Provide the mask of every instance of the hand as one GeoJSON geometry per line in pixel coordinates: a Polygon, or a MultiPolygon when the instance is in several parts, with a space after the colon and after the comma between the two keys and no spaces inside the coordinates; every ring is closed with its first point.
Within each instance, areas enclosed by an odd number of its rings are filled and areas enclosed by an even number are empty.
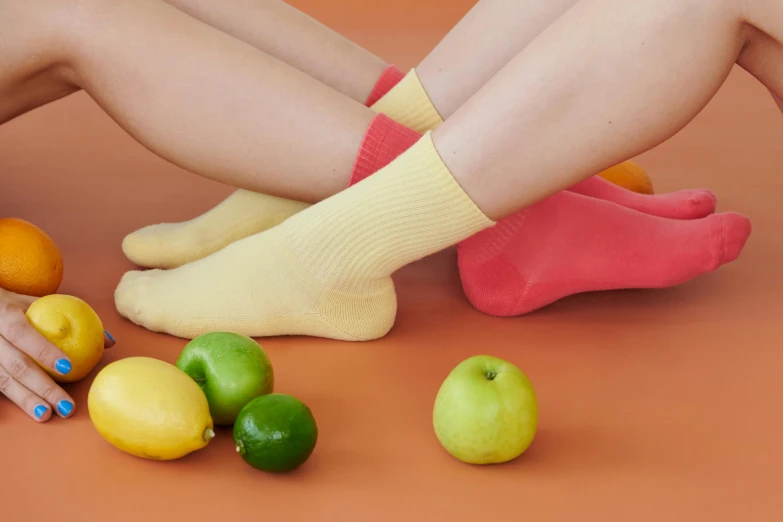
{"type": "MultiPolygon", "coordinates": [[[[37,298],[16,294],[0,289],[0,395],[4,395],[27,413],[30,417],[38,422],[45,422],[51,418],[53,411],[62,418],[72,415],[74,408],[74,401],[35,361],[57,373],[67,374],[71,366],[65,354],[48,341],[30,325],[25,314],[26,310],[37,298]]],[[[108,349],[115,344],[113,340],[105,334],[105,345],[108,349]]]]}

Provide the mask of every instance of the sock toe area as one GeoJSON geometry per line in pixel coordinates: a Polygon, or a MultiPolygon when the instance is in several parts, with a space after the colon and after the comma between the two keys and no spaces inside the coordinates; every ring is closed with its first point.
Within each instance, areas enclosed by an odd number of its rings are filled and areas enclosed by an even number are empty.
{"type": "Polygon", "coordinates": [[[752,225],[750,219],[738,213],[729,212],[720,215],[722,222],[722,250],[720,264],[726,264],[735,261],[740,255],[752,231],[752,225]]]}
{"type": "Polygon", "coordinates": [[[183,261],[183,253],[179,240],[183,232],[180,227],[167,223],[156,225],[151,225],[130,233],[122,241],[122,253],[134,264],[147,268],[175,268],[184,263],[193,260],[188,258],[183,261]]]}
{"type": "Polygon", "coordinates": [[[124,317],[136,324],[144,326],[154,331],[160,331],[155,328],[156,324],[144,313],[150,310],[144,306],[146,289],[150,282],[150,274],[161,271],[155,270],[150,272],[136,271],[127,272],[121,279],[115,291],[115,305],[118,312],[124,317]]]}
{"type": "Polygon", "coordinates": [[[201,259],[241,239],[274,227],[310,206],[305,203],[243,190],[237,190],[225,200],[205,213],[190,220],[176,223],[164,223],[147,226],[128,235],[123,240],[122,249],[127,258],[139,266],[150,268],[172,269],[201,259]]]}
{"type": "Polygon", "coordinates": [[[714,193],[708,190],[690,190],[687,191],[694,218],[695,217],[703,217],[714,213],[717,206],[717,198],[714,193]]]}
{"type": "Polygon", "coordinates": [[[706,217],[715,213],[717,206],[717,197],[711,191],[704,189],[690,189],[665,194],[650,196],[640,196],[639,208],[637,210],[647,211],[651,214],[674,219],[698,219],[706,217]]]}

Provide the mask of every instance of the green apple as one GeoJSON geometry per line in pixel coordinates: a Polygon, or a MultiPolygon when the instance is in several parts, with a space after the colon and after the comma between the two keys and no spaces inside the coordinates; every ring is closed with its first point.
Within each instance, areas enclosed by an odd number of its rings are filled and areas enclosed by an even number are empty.
{"type": "Polygon", "coordinates": [[[198,383],[206,395],[214,423],[218,425],[229,425],[233,424],[242,408],[254,398],[274,392],[274,375],[272,366],[267,356],[259,344],[249,337],[231,332],[214,332],[197,337],[186,345],[176,363],[177,367],[186,373],[198,383]]]}
{"type": "Polygon", "coordinates": [[[443,383],[436,397],[433,414],[433,422],[436,436],[445,449],[454,457],[466,463],[475,464],[495,464],[510,461],[522,454],[532,443],[537,427],[537,405],[535,393],[529,379],[513,364],[491,356],[474,356],[460,363],[449,375],[443,383]]]}

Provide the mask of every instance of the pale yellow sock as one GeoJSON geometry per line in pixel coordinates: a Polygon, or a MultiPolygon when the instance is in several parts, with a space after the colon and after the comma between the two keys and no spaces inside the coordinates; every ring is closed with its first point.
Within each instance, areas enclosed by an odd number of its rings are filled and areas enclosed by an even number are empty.
{"type": "Polygon", "coordinates": [[[175,268],[187,263],[200,259],[240,239],[278,225],[291,216],[310,206],[305,203],[243,190],[237,190],[220,204],[204,214],[191,220],[179,223],[165,223],[148,226],[132,233],[125,237],[122,248],[127,258],[139,266],[150,268],[175,268]]]}
{"type": "Polygon", "coordinates": [[[385,335],[392,326],[396,315],[396,296],[390,275],[402,266],[440,250],[493,225],[463,191],[440,158],[428,133],[414,146],[375,175],[334,196],[299,213],[274,228],[236,242],[210,256],[170,271],[131,272],[125,275],[115,293],[116,308],[123,316],[149,329],[188,338],[212,331],[231,331],[252,336],[307,335],[346,340],[371,340],[385,335]]]}
{"type": "Polygon", "coordinates": [[[418,132],[423,133],[434,130],[444,121],[429,97],[416,72],[413,68],[404,78],[370,108],[376,112],[384,114],[401,124],[406,126],[418,132]]]}
{"type": "MultiPolygon", "coordinates": [[[[273,227],[309,206],[300,202],[242,190],[238,190],[216,207],[206,213],[191,220],[179,223],[166,223],[149,226],[131,233],[124,239],[122,247],[126,257],[137,265],[148,268],[175,268],[211,254],[238,240],[273,227]]],[[[444,122],[429,98],[414,69],[372,107],[374,111],[385,114],[399,123],[422,133],[432,130],[444,122]]]]}

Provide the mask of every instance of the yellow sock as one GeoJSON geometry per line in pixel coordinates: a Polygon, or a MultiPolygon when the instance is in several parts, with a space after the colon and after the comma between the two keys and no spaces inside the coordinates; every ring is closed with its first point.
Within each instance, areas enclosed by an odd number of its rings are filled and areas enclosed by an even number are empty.
{"type": "Polygon", "coordinates": [[[385,114],[397,122],[418,132],[423,133],[434,130],[444,121],[433,104],[419,79],[415,69],[412,69],[404,78],[370,108],[376,112],[385,114]]]}
{"type": "MultiPolygon", "coordinates": [[[[309,206],[304,203],[242,190],[238,190],[215,208],[191,220],[179,223],[166,223],[149,226],[131,233],[124,239],[122,247],[126,257],[139,266],[150,268],[175,268],[202,258],[213,253],[238,240],[273,227],[309,206]]],[[[376,103],[371,108],[377,112],[385,114],[400,123],[422,133],[433,130],[443,122],[421,83],[415,71],[411,70],[401,81],[376,103]]]]}
{"type": "Polygon", "coordinates": [[[392,326],[396,315],[396,299],[391,274],[402,266],[440,250],[493,225],[464,192],[440,158],[428,133],[414,146],[378,173],[342,192],[295,215],[277,227],[233,243],[213,255],[171,271],[130,272],[124,276],[115,293],[116,308],[123,316],[149,329],[187,338],[218,330],[226,330],[253,336],[306,335],[346,340],[371,340],[385,335],[392,326]]]}
{"type": "Polygon", "coordinates": [[[309,206],[305,203],[243,190],[237,190],[220,204],[204,214],[191,220],[179,223],[166,223],[148,226],[132,233],[125,237],[122,248],[127,258],[139,266],[150,268],[175,268],[187,263],[200,259],[238,240],[258,232],[274,227],[309,206]]]}

